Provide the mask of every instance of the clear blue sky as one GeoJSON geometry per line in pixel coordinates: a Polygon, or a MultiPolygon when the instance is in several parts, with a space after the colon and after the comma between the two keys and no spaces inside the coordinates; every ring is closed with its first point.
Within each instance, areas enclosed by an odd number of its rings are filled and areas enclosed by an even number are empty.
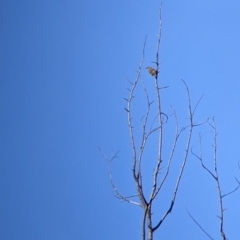
{"type": "MultiPolygon", "coordinates": [[[[0,124],[1,135],[0,140],[0,240],[76,240],[82,239],[127,240],[140,239],[142,213],[140,209],[122,202],[113,197],[108,178],[106,164],[98,152],[96,146],[101,146],[103,152],[108,155],[117,150],[122,149],[118,159],[114,162],[113,169],[114,180],[120,191],[126,195],[134,194],[134,185],[131,181],[131,156],[124,99],[127,95],[128,79],[133,79],[141,57],[144,38],[148,35],[144,68],[155,60],[156,38],[158,27],[158,17],[159,1],[76,1],[60,1],[1,0],[0,5],[0,104],[1,111],[0,124]]],[[[186,81],[190,89],[194,104],[204,92],[204,97],[198,109],[197,120],[200,121],[209,116],[215,116],[218,132],[218,162],[223,194],[237,186],[234,177],[240,178],[240,171],[237,166],[240,156],[239,144],[240,134],[239,122],[240,112],[239,103],[240,81],[239,73],[240,65],[240,28],[239,1],[171,1],[163,1],[162,14],[163,25],[160,52],[160,77],[161,85],[170,87],[164,92],[163,99],[166,113],[170,113],[170,103],[176,108],[181,124],[187,118],[186,95],[181,79],[186,81]]],[[[190,155],[175,207],[172,213],[156,234],[156,239],[207,239],[187,215],[184,206],[185,201],[191,212],[215,239],[220,239],[218,231],[218,210],[217,193],[213,180],[201,169],[198,160],[190,155]]],[[[240,191],[225,199],[225,228],[228,239],[240,239],[240,191]]],[[[171,196],[166,190],[166,197],[160,195],[154,206],[154,220],[163,214],[171,196]]],[[[207,166],[212,167],[211,136],[208,136],[205,147],[205,158],[207,166]]],[[[197,151],[198,147],[197,135],[199,131],[209,131],[208,125],[196,130],[191,146],[197,151]]],[[[166,189],[171,189],[179,164],[176,156],[175,168],[172,172],[171,179],[166,189]]],[[[153,86],[150,77],[143,71],[143,77],[150,92],[153,86]]],[[[141,105],[136,103],[136,109],[142,109],[141,105]]],[[[166,136],[166,141],[170,143],[171,139],[166,136]]],[[[143,179],[149,179],[147,173],[143,179]]],[[[136,117],[136,129],[138,121],[136,117]]]]}

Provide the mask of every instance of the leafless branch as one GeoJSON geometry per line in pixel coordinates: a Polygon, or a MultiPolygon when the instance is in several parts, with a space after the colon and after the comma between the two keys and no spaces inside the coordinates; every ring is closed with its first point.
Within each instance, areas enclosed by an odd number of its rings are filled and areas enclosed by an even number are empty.
{"type": "Polygon", "coordinates": [[[205,134],[209,132],[204,132],[203,134],[199,133],[199,148],[200,156],[199,156],[192,151],[192,150],[191,148],[191,153],[197,158],[199,159],[202,166],[214,179],[216,179],[214,174],[204,165],[202,155],[202,139],[205,134]]]}
{"type": "MultiPolygon", "coordinates": [[[[188,100],[188,112],[190,125],[188,135],[186,144],[185,153],[183,157],[182,165],[181,165],[178,177],[177,178],[175,187],[173,193],[171,202],[169,207],[163,216],[158,223],[153,229],[153,231],[157,230],[171,211],[174,205],[179,186],[184,169],[187,160],[190,144],[192,135],[193,127],[194,127],[193,123],[193,119],[194,115],[192,111],[191,104],[191,100],[189,90],[187,85],[184,80],[182,80],[185,86],[187,92],[188,100]]],[[[177,133],[176,137],[178,135],[177,133]]],[[[174,144],[172,145],[174,146],[174,144]]],[[[176,147],[172,147],[174,148],[176,147]]]]}
{"type": "Polygon", "coordinates": [[[199,99],[193,111],[193,115],[194,114],[198,106],[204,95],[204,93],[199,99]]]}
{"type": "Polygon", "coordinates": [[[203,228],[194,218],[190,213],[187,208],[185,204],[185,208],[187,212],[190,217],[201,230],[206,234],[209,238],[210,239],[214,240],[203,228]]]}
{"type": "Polygon", "coordinates": [[[202,139],[205,133],[203,134],[199,134],[199,141],[200,155],[198,155],[192,152],[195,157],[200,160],[201,165],[206,172],[213,178],[216,184],[218,194],[219,208],[219,214],[220,224],[219,229],[222,240],[226,240],[226,235],[223,228],[224,222],[224,215],[223,202],[223,198],[237,191],[240,186],[240,182],[236,179],[237,183],[238,181],[238,186],[233,190],[225,194],[223,194],[221,193],[221,189],[218,172],[217,159],[217,135],[216,126],[214,118],[212,118],[212,123],[209,123],[213,130],[213,152],[214,152],[213,156],[214,172],[212,172],[209,168],[205,166],[203,162],[202,151],[202,139]]]}
{"type": "Polygon", "coordinates": [[[165,182],[168,175],[170,166],[174,153],[176,147],[177,141],[180,135],[178,129],[178,122],[176,112],[173,108],[172,106],[171,106],[173,113],[173,114],[175,118],[175,127],[176,125],[175,136],[173,142],[172,147],[169,158],[168,159],[166,170],[162,180],[154,196],[154,198],[156,197],[164,183],[165,182]]]}
{"type": "Polygon", "coordinates": [[[111,170],[111,162],[115,159],[116,159],[120,150],[115,153],[110,159],[102,152],[99,146],[97,146],[98,149],[103,158],[106,160],[107,164],[109,180],[112,187],[114,196],[117,198],[134,205],[140,206],[142,206],[138,203],[130,200],[128,199],[134,196],[126,197],[121,194],[120,193],[116,187],[113,181],[111,170]]]}
{"type": "Polygon", "coordinates": [[[147,102],[147,109],[144,122],[143,121],[142,130],[142,142],[140,148],[140,152],[138,160],[137,157],[135,142],[133,130],[131,111],[132,101],[134,92],[138,83],[141,78],[141,72],[145,54],[145,50],[146,42],[147,37],[146,36],[144,43],[142,57],[137,73],[137,75],[133,83],[129,92],[129,96],[127,99],[127,110],[128,126],[132,151],[132,173],[135,184],[139,198],[141,203],[141,207],[145,208],[147,203],[143,192],[142,186],[141,165],[142,152],[143,152],[146,141],[146,130],[145,130],[149,112],[150,110],[150,104],[148,95],[144,84],[143,86],[144,86],[147,102]]]}
{"type": "MultiPolygon", "coordinates": [[[[161,156],[162,158],[162,128],[163,124],[161,114],[161,104],[159,88],[158,81],[158,70],[157,73],[155,77],[155,91],[157,100],[157,104],[158,128],[159,126],[158,133],[158,148],[157,161],[154,172],[153,176],[153,180],[152,189],[150,196],[150,202],[153,200],[156,193],[157,183],[157,179],[160,167],[162,161],[161,156]]],[[[156,69],[160,68],[159,67],[159,51],[161,36],[162,27],[161,10],[162,5],[161,5],[159,13],[159,30],[157,42],[156,57],[156,69]]]]}
{"type": "Polygon", "coordinates": [[[235,178],[238,183],[238,186],[233,190],[227,193],[222,195],[222,199],[223,198],[233,193],[238,190],[238,189],[240,186],[240,182],[235,178]]]}
{"type": "MultiPolygon", "coordinates": [[[[141,78],[142,82],[143,90],[144,90],[146,98],[147,104],[147,108],[143,124],[142,125],[142,138],[140,146],[139,154],[138,165],[138,173],[141,174],[141,165],[142,155],[144,151],[145,145],[148,137],[151,133],[151,132],[147,134],[146,131],[146,125],[147,123],[150,110],[151,104],[149,100],[149,98],[148,93],[143,80],[141,78]]],[[[141,177],[140,178],[141,180],[141,177]]]]}

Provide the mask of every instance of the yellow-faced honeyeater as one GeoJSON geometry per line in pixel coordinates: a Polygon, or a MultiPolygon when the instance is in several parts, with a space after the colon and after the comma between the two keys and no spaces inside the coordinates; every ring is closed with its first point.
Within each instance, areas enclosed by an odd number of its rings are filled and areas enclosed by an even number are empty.
{"type": "Polygon", "coordinates": [[[147,68],[148,73],[152,76],[156,77],[157,73],[157,70],[151,67],[147,67],[146,70],[147,68]]]}

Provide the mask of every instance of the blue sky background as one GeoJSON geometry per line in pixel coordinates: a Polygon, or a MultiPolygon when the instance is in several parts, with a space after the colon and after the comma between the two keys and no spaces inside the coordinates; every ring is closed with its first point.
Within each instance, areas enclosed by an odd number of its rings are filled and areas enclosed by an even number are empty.
{"type": "MultiPolygon", "coordinates": [[[[61,240],[90,239],[121,240],[140,239],[142,214],[141,209],[117,200],[112,194],[108,178],[106,164],[96,148],[98,144],[107,156],[120,149],[119,158],[114,162],[112,170],[115,182],[121,192],[125,195],[134,194],[134,185],[131,179],[131,152],[127,126],[124,97],[127,97],[128,78],[133,80],[142,55],[143,41],[148,34],[144,66],[150,65],[155,59],[159,1],[63,1],[28,1],[1,0],[0,5],[0,105],[1,109],[0,126],[1,130],[0,145],[0,239],[9,240],[61,240]]],[[[238,167],[240,130],[239,125],[240,57],[240,26],[240,1],[163,1],[162,14],[163,25],[160,52],[160,86],[170,86],[162,93],[164,113],[170,114],[170,103],[174,106],[178,114],[180,126],[186,126],[187,106],[186,92],[180,79],[186,80],[190,90],[193,104],[204,94],[195,119],[200,122],[209,116],[215,116],[218,132],[218,159],[220,180],[224,194],[237,186],[234,177],[240,178],[240,171],[238,167]]],[[[184,208],[185,201],[189,210],[214,239],[219,239],[218,203],[215,183],[201,168],[197,159],[190,155],[181,185],[174,210],[155,235],[156,239],[207,239],[188,216],[184,208]]],[[[228,239],[240,239],[240,191],[224,199],[225,213],[225,229],[228,239]]],[[[183,134],[171,173],[163,194],[159,196],[154,206],[154,222],[163,214],[169,202],[183,151],[185,135],[183,134]]],[[[149,185],[155,154],[149,145],[147,158],[144,163],[146,185],[145,189],[149,192],[149,185]]],[[[204,144],[204,155],[207,166],[212,169],[212,159],[211,134],[208,134],[204,144]]],[[[143,107],[139,88],[138,100],[134,102],[136,111],[135,124],[137,132],[143,107]]],[[[196,129],[191,145],[197,152],[198,146],[198,133],[211,130],[208,125],[196,129]]],[[[146,83],[150,96],[154,99],[153,79],[143,72],[142,76],[146,83]]],[[[166,130],[166,155],[172,139],[166,130]]],[[[174,127],[172,118],[168,121],[167,130],[170,131],[174,127]]]]}

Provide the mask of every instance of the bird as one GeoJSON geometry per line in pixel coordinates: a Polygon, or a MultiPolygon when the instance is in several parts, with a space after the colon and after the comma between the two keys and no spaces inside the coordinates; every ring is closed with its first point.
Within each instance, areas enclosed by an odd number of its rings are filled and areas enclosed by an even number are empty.
{"type": "Polygon", "coordinates": [[[157,70],[151,67],[147,67],[146,70],[147,68],[148,73],[152,76],[156,77],[157,73],[157,70]]]}

